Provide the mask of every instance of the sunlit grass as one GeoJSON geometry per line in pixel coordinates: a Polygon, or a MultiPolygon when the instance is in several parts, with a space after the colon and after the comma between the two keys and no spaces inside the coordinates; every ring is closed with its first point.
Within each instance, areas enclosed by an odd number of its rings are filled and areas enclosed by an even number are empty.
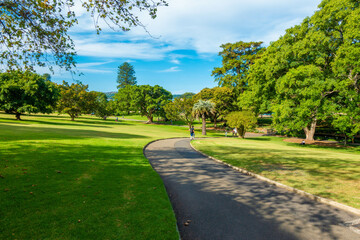
{"type": "MultiPolygon", "coordinates": [[[[143,155],[143,146],[156,139],[174,137],[189,137],[188,129],[182,127],[159,125],[148,125],[143,123],[110,119],[105,121],[91,116],[84,116],[72,121],[65,115],[44,115],[22,116],[23,121],[16,121],[12,115],[0,114],[0,239],[178,239],[176,228],[176,221],[162,181],[143,155]]],[[[217,135],[211,131],[209,135],[217,135]]]]}
{"type": "Polygon", "coordinates": [[[313,194],[332,199],[356,208],[360,208],[360,147],[354,148],[335,149],[323,147],[319,147],[307,145],[303,146],[296,144],[283,142],[281,138],[271,137],[264,137],[260,138],[246,139],[229,138],[198,140],[192,143],[196,148],[205,153],[230,164],[264,176],[268,178],[305,191],[313,194]]]}

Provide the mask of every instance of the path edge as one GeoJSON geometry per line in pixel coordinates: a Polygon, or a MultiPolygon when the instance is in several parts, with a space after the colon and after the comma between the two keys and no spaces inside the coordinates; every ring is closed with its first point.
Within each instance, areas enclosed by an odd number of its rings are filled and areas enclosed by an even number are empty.
{"type": "Polygon", "coordinates": [[[202,152],[198,150],[192,145],[190,140],[190,145],[193,150],[203,155],[208,158],[227,166],[237,171],[247,175],[251,176],[275,186],[285,189],[289,191],[300,195],[308,198],[317,202],[323,203],[336,208],[355,214],[360,216],[360,209],[357,209],[338,202],[309,193],[286,185],[275,181],[254,173],[238,167],[236,167],[223,161],[217,159],[202,152]]]}
{"type": "Polygon", "coordinates": [[[161,177],[156,171],[150,160],[146,157],[145,151],[148,146],[153,143],[164,140],[179,139],[186,139],[188,138],[180,137],[175,137],[171,138],[168,138],[158,139],[148,142],[143,148],[143,155],[148,161],[151,167],[156,174],[158,174],[162,182],[168,197],[168,199],[172,208],[173,213],[175,218],[175,222],[176,230],[178,234],[179,240],[181,240],[181,237],[179,229],[177,223],[177,221],[174,209],[172,204],[170,200],[170,196],[169,196],[166,188],[162,178],[161,177]]]}

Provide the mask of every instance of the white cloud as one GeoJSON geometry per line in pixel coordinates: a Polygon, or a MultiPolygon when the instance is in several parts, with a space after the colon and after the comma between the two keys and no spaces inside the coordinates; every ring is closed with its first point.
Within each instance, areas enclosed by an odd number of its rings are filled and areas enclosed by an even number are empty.
{"type": "MultiPolygon", "coordinates": [[[[130,32],[122,33],[115,33],[106,25],[102,23],[103,33],[95,35],[93,20],[76,4],[76,10],[79,14],[79,25],[71,31],[77,38],[76,43],[78,54],[84,56],[155,60],[162,60],[168,57],[175,50],[194,50],[199,54],[215,54],[219,52],[221,44],[229,42],[246,41],[263,41],[267,44],[278,39],[284,33],[287,28],[300,23],[303,18],[313,14],[321,0],[271,0],[221,0],[168,0],[169,6],[158,8],[158,17],[154,20],[149,18],[146,11],[140,13],[140,18],[152,35],[160,38],[153,38],[140,27],[133,28],[130,32]],[[75,33],[90,31],[93,35],[90,39],[84,39],[75,33]]],[[[170,58],[172,63],[179,64],[178,58],[170,58]]]]}
{"type": "Polygon", "coordinates": [[[176,67],[171,67],[171,68],[159,71],[160,72],[177,72],[182,71],[178,68],[180,67],[174,66],[176,67]]]}
{"type": "Polygon", "coordinates": [[[180,64],[180,61],[177,59],[173,59],[169,62],[176,64],[180,64]]]}

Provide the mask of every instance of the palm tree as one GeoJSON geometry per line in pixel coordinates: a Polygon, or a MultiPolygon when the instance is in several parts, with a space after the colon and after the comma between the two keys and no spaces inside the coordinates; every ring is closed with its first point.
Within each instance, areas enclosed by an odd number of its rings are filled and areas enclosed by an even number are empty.
{"type": "Polygon", "coordinates": [[[193,109],[193,113],[198,119],[200,115],[202,119],[202,135],[206,135],[206,117],[211,114],[215,111],[215,104],[213,103],[209,100],[200,100],[194,104],[193,109]]]}

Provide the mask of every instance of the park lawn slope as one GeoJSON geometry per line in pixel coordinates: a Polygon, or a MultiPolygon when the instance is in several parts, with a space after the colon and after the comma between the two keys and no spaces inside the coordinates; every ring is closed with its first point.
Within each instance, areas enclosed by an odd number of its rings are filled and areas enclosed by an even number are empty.
{"type": "Polygon", "coordinates": [[[283,142],[283,138],[271,137],[263,137],[259,138],[246,139],[230,138],[202,139],[191,142],[194,147],[204,153],[237,167],[239,167],[292,187],[354,207],[360,210],[360,147],[337,149],[307,145],[302,146],[298,144],[283,142]]]}
{"type": "Polygon", "coordinates": [[[23,121],[14,121],[12,115],[0,114],[0,239],[178,239],[174,214],[161,179],[143,155],[143,146],[156,139],[174,137],[188,137],[188,130],[184,128],[156,125],[147,125],[142,123],[125,121],[105,121],[90,117],[82,117],[72,121],[66,116],[47,115],[22,116],[23,121]]]}

